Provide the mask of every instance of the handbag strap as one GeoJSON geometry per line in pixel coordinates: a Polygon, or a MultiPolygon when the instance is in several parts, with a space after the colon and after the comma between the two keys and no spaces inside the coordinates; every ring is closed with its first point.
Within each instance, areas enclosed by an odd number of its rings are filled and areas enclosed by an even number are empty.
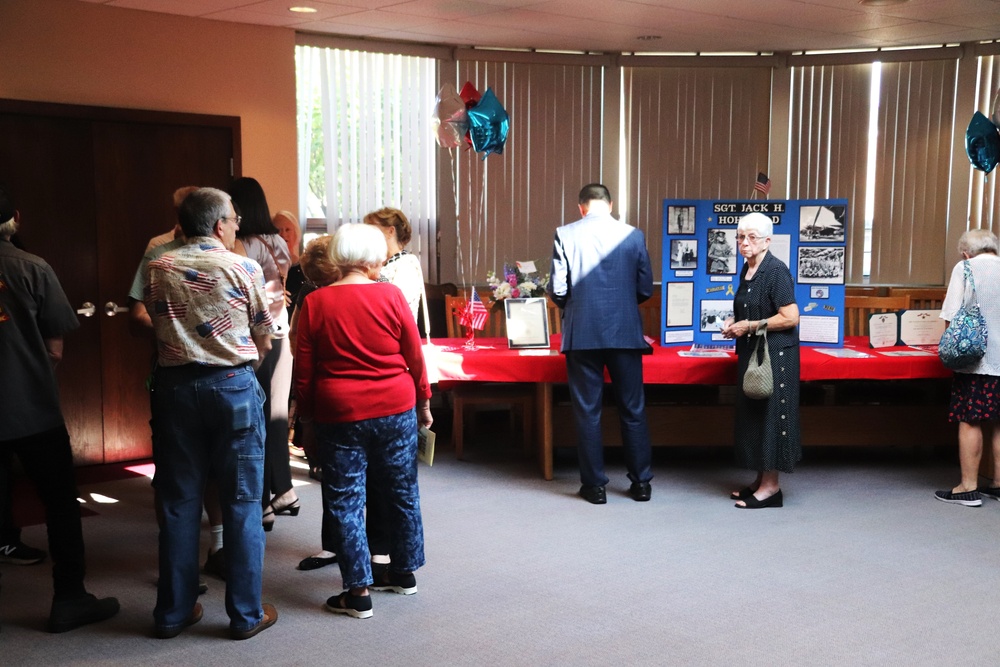
{"type": "MultiPolygon", "coordinates": [[[[971,299],[972,305],[978,306],[978,301],[973,274],[972,274],[970,261],[967,259],[963,261],[963,265],[964,277],[968,286],[971,287],[971,299]]],[[[968,303],[970,299],[964,298],[962,302],[968,303]]]]}

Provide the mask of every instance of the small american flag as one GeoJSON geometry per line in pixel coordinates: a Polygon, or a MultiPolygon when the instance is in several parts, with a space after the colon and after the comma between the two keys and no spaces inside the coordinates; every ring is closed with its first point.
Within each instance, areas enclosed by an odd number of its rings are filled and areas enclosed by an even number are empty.
{"type": "Polygon", "coordinates": [[[199,292],[208,292],[212,290],[217,281],[204,273],[193,269],[186,269],[184,272],[184,277],[181,282],[190,289],[199,292]]]}
{"type": "Polygon", "coordinates": [[[770,192],[771,186],[771,181],[765,173],[759,171],[754,186],[755,190],[766,195],[770,192]]]}
{"type": "Polygon", "coordinates": [[[204,338],[215,338],[233,327],[233,322],[228,314],[224,314],[198,325],[195,328],[198,334],[204,338]]]}
{"type": "Polygon", "coordinates": [[[482,330],[485,326],[486,321],[488,317],[488,313],[475,288],[473,288],[471,298],[468,302],[465,310],[462,314],[460,322],[463,326],[470,326],[474,329],[478,330],[482,330]]]}
{"type": "Polygon", "coordinates": [[[236,350],[242,354],[257,354],[258,351],[256,346],[250,338],[245,336],[241,336],[237,339],[236,350]]]}

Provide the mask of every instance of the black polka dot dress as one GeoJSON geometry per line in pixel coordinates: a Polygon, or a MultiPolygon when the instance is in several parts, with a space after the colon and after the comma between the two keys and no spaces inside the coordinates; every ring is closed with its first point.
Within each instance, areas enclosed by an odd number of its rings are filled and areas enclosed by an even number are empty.
{"type": "MultiPolygon", "coordinates": [[[[750,470],[792,472],[795,464],[802,458],[799,419],[799,378],[800,360],[797,328],[779,331],[768,331],[768,345],[774,385],[772,396],[762,400],[749,399],[742,393],[742,378],[746,370],[752,350],[752,339],[745,335],[736,341],[738,364],[735,429],[735,456],[737,465],[750,470]]],[[[794,286],[790,272],[785,264],[768,252],[751,280],[745,278],[748,266],[744,264],[734,303],[735,320],[762,320],[777,314],[779,307],[795,303],[794,286]]]]}

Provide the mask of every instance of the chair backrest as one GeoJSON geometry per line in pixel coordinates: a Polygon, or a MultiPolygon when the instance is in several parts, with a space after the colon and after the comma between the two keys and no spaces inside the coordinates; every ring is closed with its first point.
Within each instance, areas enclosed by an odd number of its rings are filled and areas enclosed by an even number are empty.
{"type": "Polygon", "coordinates": [[[941,309],[947,289],[943,287],[926,287],[922,288],[908,287],[890,287],[888,291],[889,296],[908,296],[910,300],[910,308],[915,309],[926,310],[941,309]]]}
{"type": "MultiPolygon", "coordinates": [[[[468,302],[465,296],[445,295],[445,310],[448,338],[463,338],[467,333],[461,323],[461,316],[465,309],[468,302]]],[[[506,337],[505,322],[505,314],[502,308],[493,309],[491,303],[484,303],[487,309],[488,315],[484,329],[476,332],[476,337],[506,337]]]]}
{"type": "Polygon", "coordinates": [[[659,340],[660,336],[661,314],[661,304],[658,295],[654,294],[652,297],[639,304],[639,311],[642,322],[643,334],[655,340],[659,340]]]}
{"type": "Polygon", "coordinates": [[[560,309],[554,302],[547,298],[547,303],[549,326],[549,334],[561,334],[562,330],[562,314],[560,309]]]}
{"type": "Polygon", "coordinates": [[[871,314],[908,309],[910,305],[910,296],[845,296],[844,307],[844,336],[869,336],[869,319],[871,314]]]}

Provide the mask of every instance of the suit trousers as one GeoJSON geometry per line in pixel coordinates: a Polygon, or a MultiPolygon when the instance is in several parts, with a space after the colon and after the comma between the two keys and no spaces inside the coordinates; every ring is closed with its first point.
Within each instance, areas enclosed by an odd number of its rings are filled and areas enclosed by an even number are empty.
{"type": "Polygon", "coordinates": [[[578,440],[578,453],[582,485],[603,486],[609,482],[604,470],[601,420],[604,386],[604,370],[607,369],[619,413],[621,434],[629,480],[633,482],[647,482],[652,478],[651,465],[651,445],[645,407],[641,350],[628,349],[597,349],[593,350],[570,350],[565,352],[569,387],[578,440]]]}

